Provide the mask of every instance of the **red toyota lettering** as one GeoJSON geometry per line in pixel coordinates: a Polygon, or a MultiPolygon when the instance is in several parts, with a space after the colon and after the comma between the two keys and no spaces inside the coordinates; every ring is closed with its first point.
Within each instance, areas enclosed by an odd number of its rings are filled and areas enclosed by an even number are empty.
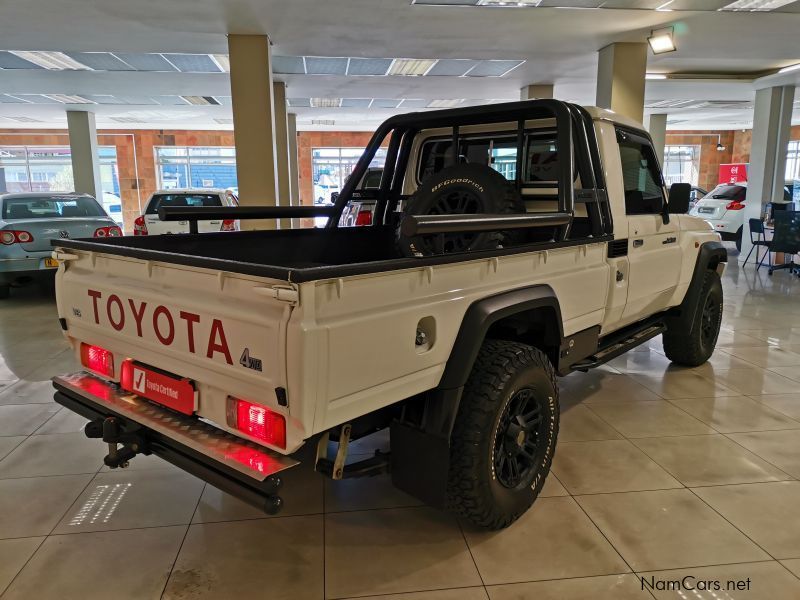
{"type": "Polygon", "coordinates": [[[200,322],[200,316],[194,313],[184,311],[180,311],[179,316],[186,321],[187,327],[187,335],[189,351],[193,353],[195,352],[194,335],[194,324],[200,322]]]}
{"type": "Polygon", "coordinates": [[[173,343],[175,334],[174,323],[172,316],[166,307],[160,305],[154,310],[153,317],[153,325],[156,336],[162,344],[169,346],[173,343]],[[164,336],[161,332],[159,326],[159,316],[163,314],[166,316],[169,327],[168,334],[164,336]]]}
{"type": "Polygon", "coordinates": [[[134,319],[136,323],[137,331],[137,335],[142,338],[142,322],[147,304],[146,302],[141,302],[138,311],[133,300],[129,298],[128,302],[132,312],[134,319]]]}
{"type": "Polygon", "coordinates": [[[120,331],[124,328],[125,320],[125,315],[122,302],[116,294],[113,294],[108,297],[106,309],[108,319],[111,325],[115,330],[120,331]],[[116,305],[119,313],[119,320],[115,322],[112,309],[112,305],[116,305]]]}
{"type": "Polygon", "coordinates": [[[207,352],[207,358],[213,358],[213,354],[216,352],[220,352],[224,354],[227,363],[233,365],[222,323],[219,319],[214,319],[212,323],[207,352]],[[219,342],[217,342],[217,338],[219,338],[219,342]]]}
{"type": "Polygon", "coordinates": [[[94,317],[96,324],[99,324],[98,303],[98,299],[102,297],[102,293],[98,291],[89,289],[87,291],[88,295],[92,297],[93,301],[94,317]]]}

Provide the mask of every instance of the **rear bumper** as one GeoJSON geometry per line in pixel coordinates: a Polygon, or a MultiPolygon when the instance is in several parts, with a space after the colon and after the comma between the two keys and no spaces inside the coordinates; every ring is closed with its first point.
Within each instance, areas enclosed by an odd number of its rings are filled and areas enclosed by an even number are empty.
{"type": "Polygon", "coordinates": [[[118,387],[84,372],[53,378],[56,402],[92,421],[104,420],[111,416],[128,432],[132,432],[144,442],[139,445],[138,453],[153,454],[258,508],[271,513],[276,512],[282,502],[277,494],[280,483],[279,473],[298,464],[297,460],[276,453],[223,431],[206,422],[161,408],[124,391],[118,387]]]}
{"type": "Polygon", "coordinates": [[[16,258],[0,258],[0,284],[10,284],[25,278],[54,275],[57,269],[44,266],[44,259],[51,257],[51,251],[31,253],[24,257],[16,258]]]}

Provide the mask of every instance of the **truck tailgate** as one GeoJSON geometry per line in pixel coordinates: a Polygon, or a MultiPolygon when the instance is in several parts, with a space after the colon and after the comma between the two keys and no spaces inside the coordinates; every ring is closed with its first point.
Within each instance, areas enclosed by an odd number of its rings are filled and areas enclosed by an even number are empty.
{"type": "MultiPolygon", "coordinates": [[[[129,359],[192,381],[197,391],[196,413],[225,427],[227,395],[250,400],[286,413],[277,400],[276,388],[286,389],[286,328],[297,296],[296,291],[287,283],[276,280],[119,256],[71,249],[57,252],[66,259],[57,274],[57,303],[62,325],[71,339],[103,347],[114,353],[115,381],[119,380],[121,363],[129,359]]],[[[300,443],[290,435],[286,447],[300,443]]]]}

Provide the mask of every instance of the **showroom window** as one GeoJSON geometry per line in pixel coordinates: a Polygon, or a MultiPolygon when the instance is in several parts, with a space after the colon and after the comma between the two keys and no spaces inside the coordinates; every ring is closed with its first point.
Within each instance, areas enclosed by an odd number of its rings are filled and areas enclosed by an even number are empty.
{"type": "Polygon", "coordinates": [[[161,146],[154,149],[158,189],[200,188],[215,188],[224,189],[237,187],[236,162],[235,147],[191,147],[161,146]]]}
{"type": "MultiPolygon", "coordinates": [[[[313,198],[315,203],[330,202],[332,193],[340,192],[347,178],[353,170],[364,151],[364,148],[312,148],[312,166],[313,198]]],[[[383,167],[386,156],[386,148],[380,148],[376,153],[369,167],[383,167]]]]}
{"type": "Polygon", "coordinates": [[[786,166],[785,177],[786,181],[800,180],[800,140],[790,141],[788,147],[786,166]]]}
{"type": "MultiPolygon", "coordinates": [[[[74,184],[71,160],[71,152],[69,146],[0,146],[0,192],[68,192],[74,190],[74,184]]],[[[98,150],[102,185],[104,192],[119,196],[119,179],[115,146],[100,146],[98,150]]]]}
{"type": "Polygon", "coordinates": [[[664,177],[667,187],[674,183],[689,183],[693,186],[697,186],[699,182],[700,155],[701,149],[700,145],[666,145],[664,155],[664,166],[663,171],[664,177]]]}

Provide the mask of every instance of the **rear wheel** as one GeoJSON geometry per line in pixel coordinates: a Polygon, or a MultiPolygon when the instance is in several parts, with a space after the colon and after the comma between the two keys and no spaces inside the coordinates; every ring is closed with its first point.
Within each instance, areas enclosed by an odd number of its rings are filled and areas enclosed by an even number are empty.
{"type": "Polygon", "coordinates": [[[723,305],[723,292],[719,275],[714,271],[709,270],[705,273],[694,319],[688,326],[684,323],[676,325],[677,329],[669,328],[663,333],[663,348],[666,355],[671,361],[681,365],[693,367],[703,364],[712,354],[715,348],[721,324],[723,305]]]}
{"type": "Polygon", "coordinates": [[[499,529],[510,525],[530,507],[538,495],[549,472],[555,450],[559,421],[558,392],[554,371],[547,356],[540,350],[524,344],[504,341],[486,341],[482,347],[465,387],[451,440],[451,459],[447,496],[449,509],[480,527],[499,529]]]}

